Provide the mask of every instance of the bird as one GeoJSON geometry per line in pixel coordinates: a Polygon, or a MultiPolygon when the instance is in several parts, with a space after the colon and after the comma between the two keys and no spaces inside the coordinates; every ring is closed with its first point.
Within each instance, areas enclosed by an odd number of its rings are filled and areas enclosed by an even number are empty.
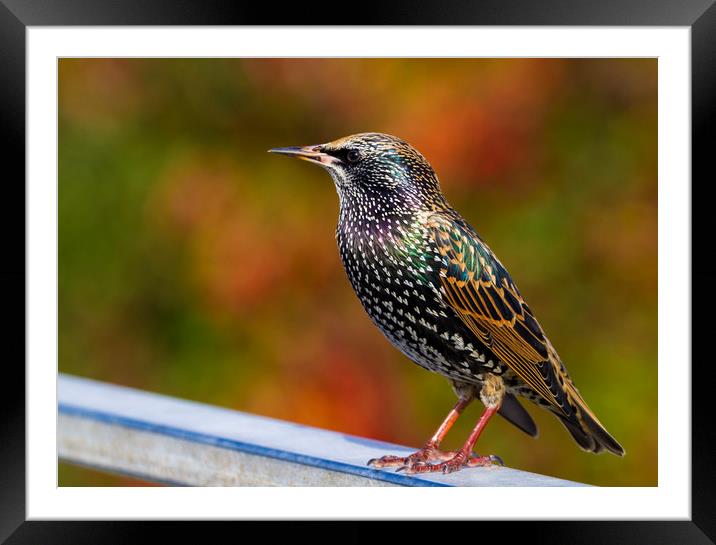
{"type": "Polygon", "coordinates": [[[436,431],[420,449],[407,456],[386,455],[366,462],[375,469],[394,468],[407,474],[435,472],[450,473],[466,468],[504,464],[500,455],[481,456],[472,451],[488,422],[496,413],[533,438],[538,435],[537,425],[518,399],[524,399],[555,414],[582,450],[594,453],[606,451],[622,457],[626,452],[599,421],[577,389],[561,359],[505,267],[475,229],[446,201],[437,175],[427,159],[409,143],[395,136],[371,132],[356,134],[318,145],[274,148],[268,151],[297,158],[322,166],[332,177],[339,199],[339,216],[335,234],[342,263],[352,288],[372,322],[394,346],[417,365],[447,378],[458,400],[436,431]],[[485,409],[463,446],[455,451],[441,451],[440,443],[466,407],[479,398],[485,409]]]}

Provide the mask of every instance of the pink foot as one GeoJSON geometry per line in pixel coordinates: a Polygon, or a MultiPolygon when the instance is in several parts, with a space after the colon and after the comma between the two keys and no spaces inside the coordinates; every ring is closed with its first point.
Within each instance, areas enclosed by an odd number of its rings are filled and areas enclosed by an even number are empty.
{"type": "Polygon", "coordinates": [[[424,447],[412,454],[406,457],[401,457],[388,455],[379,458],[375,458],[368,461],[367,465],[376,468],[392,467],[411,468],[418,464],[425,464],[428,462],[450,460],[455,454],[451,452],[440,451],[435,445],[428,443],[424,447]]]}
{"type": "Polygon", "coordinates": [[[471,453],[468,457],[463,451],[458,451],[454,453],[447,453],[453,455],[449,458],[439,463],[435,463],[419,462],[399,468],[397,471],[401,471],[407,474],[416,474],[432,472],[441,472],[444,474],[452,473],[466,467],[481,467],[496,464],[503,466],[504,464],[501,458],[495,455],[484,456],[479,456],[471,453]]]}

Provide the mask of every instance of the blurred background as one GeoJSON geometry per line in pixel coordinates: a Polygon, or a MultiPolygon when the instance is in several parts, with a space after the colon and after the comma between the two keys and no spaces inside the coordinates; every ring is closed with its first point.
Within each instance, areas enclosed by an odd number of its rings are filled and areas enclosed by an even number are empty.
{"type": "MultiPolygon", "coordinates": [[[[492,421],[476,450],[500,455],[511,467],[599,485],[657,486],[657,60],[644,59],[60,59],[59,66],[59,371],[343,432],[417,447],[426,441],[456,400],[446,380],[414,365],[388,343],[366,316],[345,277],[334,240],[338,204],[331,178],[316,166],[266,154],[271,147],[320,143],[357,132],[375,131],[395,134],[416,146],[435,167],[448,200],[472,223],[505,264],[562,357],[584,398],[628,453],[624,458],[583,453],[555,417],[533,406],[527,407],[540,427],[539,440],[531,439],[501,419],[492,421]]],[[[60,486],[127,486],[147,483],[59,464],[60,486]]],[[[446,438],[445,448],[460,447],[482,409],[476,402],[446,438]]]]}

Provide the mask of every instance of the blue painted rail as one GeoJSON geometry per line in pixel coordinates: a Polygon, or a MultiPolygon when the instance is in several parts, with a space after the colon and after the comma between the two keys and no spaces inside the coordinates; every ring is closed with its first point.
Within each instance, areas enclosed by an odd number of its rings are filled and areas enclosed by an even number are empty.
{"type": "Polygon", "coordinates": [[[365,466],[368,459],[387,454],[406,454],[415,449],[170,397],[78,377],[60,374],[58,382],[58,452],[61,460],[168,484],[198,486],[585,486],[581,484],[498,466],[465,470],[451,475],[434,474],[411,476],[397,473],[392,469],[377,470],[365,466]]]}

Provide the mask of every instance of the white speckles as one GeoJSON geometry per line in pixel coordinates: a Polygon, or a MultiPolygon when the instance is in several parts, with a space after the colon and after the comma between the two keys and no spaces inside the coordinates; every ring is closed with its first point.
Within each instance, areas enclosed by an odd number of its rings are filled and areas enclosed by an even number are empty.
{"type": "Polygon", "coordinates": [[[479,362],[484,362],[485,360],[485,355],[476,351],[472,351],[470,355],[476,360],[479,362]]]}
{"type": "Polygon", "coordinates": [[[425,319],[421,317],[418,322],[420,325],[437,333],[437,325],[433,324],[429,324],[425,319]]]}
{"type": "Polygon", "coordinates": [[[456,348],[460,350],[464,349],[464,340],[459,334],[455,333],[450,337],[453,342],[456,348]]]}

